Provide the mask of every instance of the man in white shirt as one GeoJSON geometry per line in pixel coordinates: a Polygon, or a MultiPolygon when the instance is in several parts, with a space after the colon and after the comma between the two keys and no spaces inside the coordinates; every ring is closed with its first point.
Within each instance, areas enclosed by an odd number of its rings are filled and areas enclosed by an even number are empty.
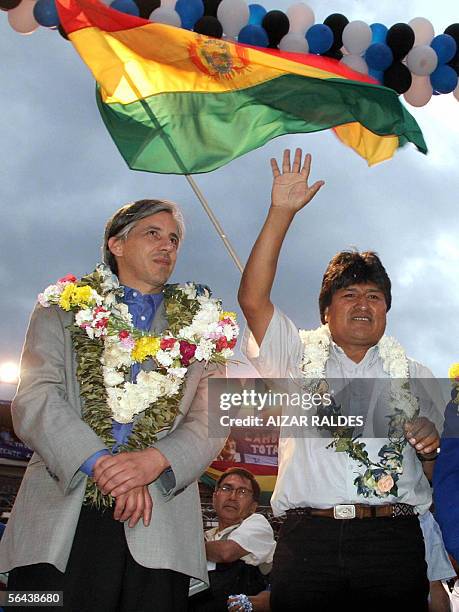
{"type": "Polygon", "coordinates": [[[272,501],[274,514],[287,514],[276,550],[272,575],[271,605],[273,610],[331,610],[351,608],[356,611],[398,609],[426,611],[428,587],[422,535],[416,515],[424,513],[431,503],[430,486],[423,472],[423,464],[435,460],[440,437],[434,423],[441,422],[432,398],[432,375],[427,368],[407,358],[402,348],[396,341],[385,336],[386,314],[391,305],[391,282],[376,253],[340,252],[332,259],[324,276],[319,304],[323,326],[317,330],[300,334],[294,324],[271,303],[270,296],[282,243],[293,218],[315,195],[324,184],[321,180],[308,187],[310,156],[302,163],[302,152],[298,148],[291,166],[289,150],[284,152],[281,172],[275,160],[271,161],[274,176],[271,206],[264,226],[253,248],[242,278],[239,297],[251,334],[246,340],[246,354],[264,378],[300,379],[311,390],[314,381],[335,379],[345,383],[367,379],[388,379],[385,384],[391,414],[373,397],[367,407],[365,437],[356,441],[352,436],[330,430],[332,441],[321,436],[281,437],[279,445],[279,474],[272,501]],[[376,433],[384,423],[386,439],[376,433]]]}
{"type": "Polygon", "coordinates": [[[265,589],[266,583],[264,576],[270,571],[275,545],[273,531],[269,523],[263,515],[255,513],[260,495],[260,487],[252,473],[242,468],[234,467],[227,470],[219,476],[213,496],[213,503],[219,525],[205,532],[205,542],[210,584],[210,588],[191,598],[190,609],[194,612],[215,612],[227,610],[227,600],[229,595],[243,593],[247,595],[254,595],[265,589]]]}

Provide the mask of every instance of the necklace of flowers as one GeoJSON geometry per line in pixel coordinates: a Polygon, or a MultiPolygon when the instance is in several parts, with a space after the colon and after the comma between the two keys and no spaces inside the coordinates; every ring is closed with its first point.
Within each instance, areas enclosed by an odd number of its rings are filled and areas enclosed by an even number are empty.
{"type": "MultiPolygon", "coordinates": [[[[77,360],[77,374],[82,400],[82,418],[104,442],[108,448],[113,448],[115,441],[112,434],[112,421],[134,424],[128,442],[118,447],[119,451],[140,450],[151,446],[157,438],[158,433],[171,427],[178,412],[183,392],[183,382],[189,366],[194,362],[225,364],[232,355],[239,331],[234,312],[224,312],[220,301],[212,298],[208,287],[192,283],[181,285],[167,285],[163,291],[168,327],[162,334],[152,335],[134,328],[127,306],[121,302],[124,292],[117,279],[105,264],[99,264],[93,272],[79,279],[69,274],[44,290],[37,298],[42,307],[56,306],[75,313],[74,322],[70,329],[77,360]],[[135,382],[128,382],[131,366],[151,359],[155,370],[139,372],[135,382]]],[[[114,500],[109,496],[103,496],[92,480],[88,479],[85,501],[100,506],[111,506],[114,500]]]]}
{"type": "MultiPolygon", "coordinates": [[[[344,452],[366,468],[363,474],[359,472],[354,481],[358,494],[365,497],[376,496],[381,498],[397,494],[397,482],[403,471],[403,450],[407,442],[404,433],[404,424],[419,415],[418,400],[411,394],[409,386],[409,368],[406,354],[402,346],[394,339],[384,335],[377,344],[382,361],[383,369],[391,378],[390,397],[391,412],[389,416],[388,435],[389,443],[382,446],[378,453],[379,461],[375,463],[369,458],[365,443],[359,442],[357,437],[352,439],[353,429],[348,427],[324,427],[335,438],[326,448],[334,448],[336,452],[344,452]]],[[[304,349],[301,365],[301,370],[307,386],[311,391],[323,393],[324,388],[328,386],[325,380],[325,369],[330,350],[331,337],[328,325],[323,325],[317,329],[309,331],[301,330],[300,336],[304,349]]],[[[320,407],[321,413],[331,416],[339,415],[342,409],[333,402],[328,408],[320,407]]]]}

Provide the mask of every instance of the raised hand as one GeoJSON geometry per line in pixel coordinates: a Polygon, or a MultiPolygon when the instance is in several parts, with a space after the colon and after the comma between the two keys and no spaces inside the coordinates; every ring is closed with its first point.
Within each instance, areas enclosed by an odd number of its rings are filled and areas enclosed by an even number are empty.
{"type": "Polygon", "coordinates": [[[302,149],[296,148],[293,165],[291,165],[289,149],[284,150],[282,164],[282,173],[280,170],[276,160],[272,157],[271,164],[273,175],[272,200],[272,208],[281,208],[295,213],[307,205],[324,184],[324,181],[317,181],[311,186],[307,185],[310,172],[311,160],[310,154],[306,154],[303,165],[302,164],[302,149]]]}

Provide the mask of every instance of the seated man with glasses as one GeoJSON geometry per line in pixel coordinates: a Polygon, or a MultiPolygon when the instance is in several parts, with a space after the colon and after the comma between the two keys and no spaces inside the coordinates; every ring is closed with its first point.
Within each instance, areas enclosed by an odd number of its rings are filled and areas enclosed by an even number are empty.
{"type": "Polygon", "coordinates": [[[254,476],[246,469],[234,467],[227,470],[219,477],[213,497],[213,503],[219,525],[205,532],[206,550],[209,574],[210,588],[191,597],[189,609],[195,612],[211,612],[227,611],[227,600],[229,595],[244,593],[248,595],[254,595],[265,589],[267,582],[265,576],[270,570],[275,546],[273,530],[264,516],[255,513],[260,495],[260,488],[254,476]]]}

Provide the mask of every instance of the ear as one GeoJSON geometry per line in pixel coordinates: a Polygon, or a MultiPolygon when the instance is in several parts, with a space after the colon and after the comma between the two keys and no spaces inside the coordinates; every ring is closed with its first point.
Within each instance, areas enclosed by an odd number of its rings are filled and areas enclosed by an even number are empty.
{"type": "Polygon", "coordinates": [[[326,307],[324,311],[324,318],[326,324],[328,321],[328,307],[326,307]]]}
{"type": "Polygon", "coordinates": [[[122,257],[123,253],[123,248],[124,240],[118,237],[112,236],[108,241],[108,247],[110,251],[113,255],[118,257],[122,257]]]}

